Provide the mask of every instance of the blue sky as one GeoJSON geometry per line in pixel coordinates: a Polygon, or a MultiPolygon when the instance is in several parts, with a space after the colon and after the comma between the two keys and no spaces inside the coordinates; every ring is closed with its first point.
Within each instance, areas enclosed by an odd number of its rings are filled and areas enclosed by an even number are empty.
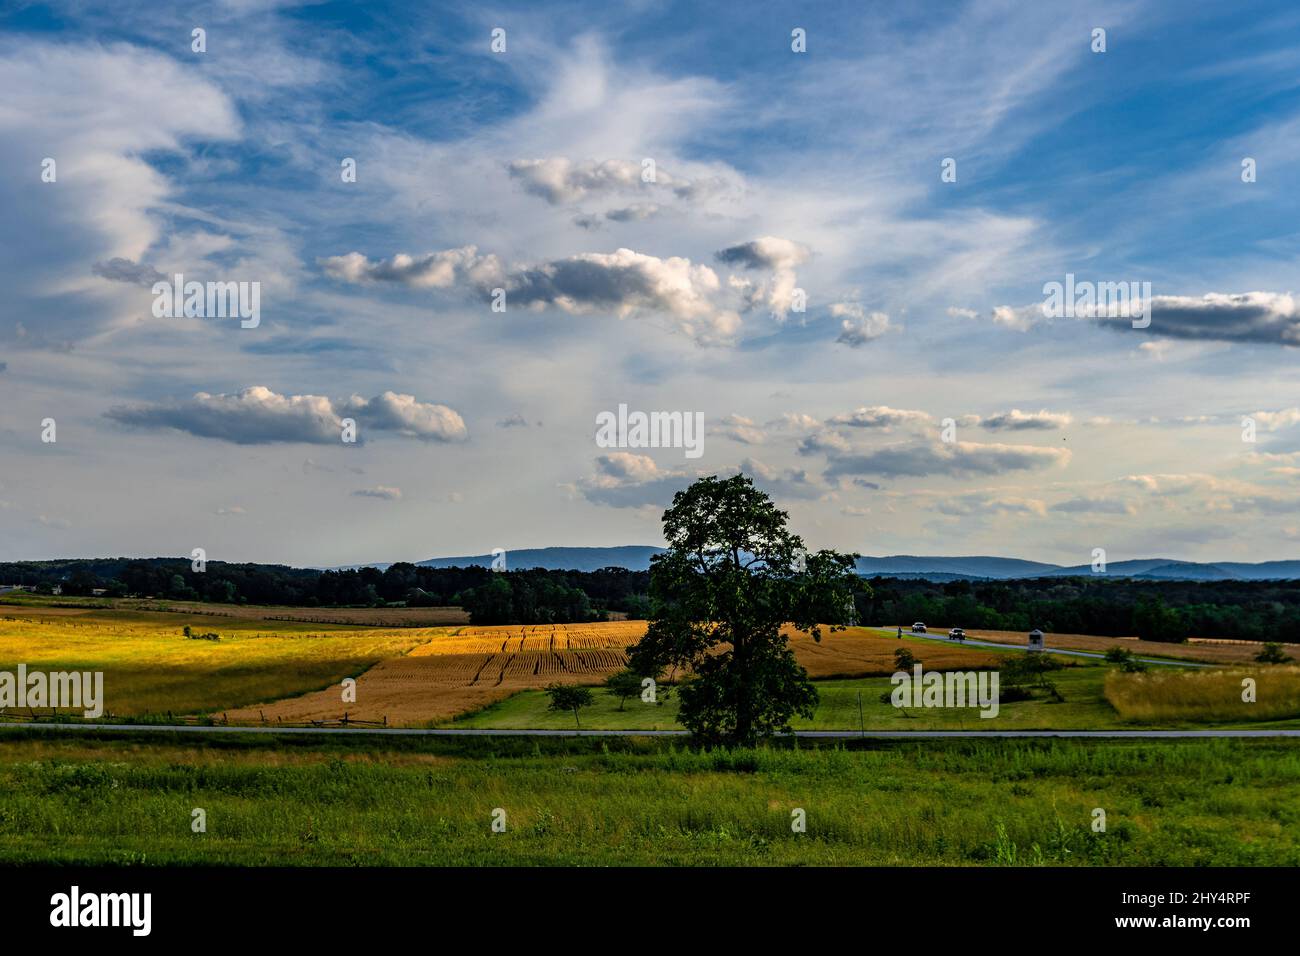
{"type": "Polygon", "coordinates": [[[1250,560],[1295,557],[1300,535],[1300,305],[1296,301],[1300,180],[1300,11],[1290,4],[1069,3],[785,4],[303,4],[233,0],[159,10],[157,4],[0,4],[0,244],[0,449],[0,559],[206,551],[214,558],[324,565],[540,546],[658,543],[661,509],[694,475],[747,471],[780,502],[809,543],[868,553],[995,553],[1071,563],[1142,556],[1250,560]],[[153,279],[180,273],[196,281],[259,283],[261,321],[154,316],[153,279]],[[705,450],[597,446],[595,417],[618,406],[704,415],[705,450]],[[1150,282],[1149,327],[1110,313],[1044,317],[1044,285],[1071,274],[1083,283],[1150,282]],[[358,421],[360,441],[338,440],[342,419],[358,421]],[[791,51],[793,29],[806,31],[806,53],[791,51]],[[356,182],[342,181],[342,160],[356,160],[356,182]],[[491,311],[492,289],[505,290],[506,311],[491,311]],[[191,50],[194,28],[206,30],[206,51],[191,50]]]}

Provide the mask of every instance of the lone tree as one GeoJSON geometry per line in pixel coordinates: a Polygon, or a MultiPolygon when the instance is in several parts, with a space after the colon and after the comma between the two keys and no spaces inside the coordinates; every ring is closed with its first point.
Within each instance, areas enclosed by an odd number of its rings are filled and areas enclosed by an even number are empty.
{"type": "Polygon", "coordinates": [[[629,698],[638,696],[642,690],[642,676],[637,672],[630,670],[623,670],[610,675],[604,683],[607,690],[611,695],[618,697],[620,702],[619,711],[625,710],[625,702],[629,698]]]}
{"type": "Polygon", "coordinates": [[[803,667],[797,663],[780,628],[788,622],[820,642],[822,625],[838,631],[853,620],[855,590],[864,587],[853,570],[855,557],[826,550],[808,554],[801,539],[786,529],[787,516],[743,474],[729,478],[705,477],[675,495],[663,519],[668,550],[652,557],[650,591],[653,609],[646,636],[631,650],[631,670],[647,674],[669,666],[688,669],[692,676],[681,685],[679,719],[701,743],[749,747],[760,737],[787,730],[794,714],[811,718],[819,698],[803,667]]]}
{"type": "Polygon", "coordinates": [[[554,683],[545,687],[545,692],[551,698],[547,710],[562,712],[571,710],[575,718],[575,723],[580,730],[580,723],[578,715],[580,707],[589,706],[593,701],[593,695],[588,688],[579,686],[554,683]]]}

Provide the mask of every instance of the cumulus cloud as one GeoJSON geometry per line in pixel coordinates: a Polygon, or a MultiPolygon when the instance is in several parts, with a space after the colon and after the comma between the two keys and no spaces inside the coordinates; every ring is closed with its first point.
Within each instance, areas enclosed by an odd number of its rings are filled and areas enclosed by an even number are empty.
{"type": "Polygon", "coordinates": [[[767,437],[762,427],[751,419],[735,414],[726,416],[712,432],[737,442],[751,445],[764,443],[767,437]]]}
{"type": "Polygon", "coordinates": [[[1065,513],[1087,513],[1125,515],[1131,515],[1136,513],[1136,508],[1132,503],[1115,498],[1088,496],[1080,495],[1052,504],[1049,510],[1065,513]]]}
{"type": "Polygon", "coordinates": [[[468,437],[463,418],[455,411],[444,405],[418,402],[412,395],[386,391],[368,401],[358,396],[353,396],[344,404],[344,410],[366,427],[383,431],[393,431],[408,437],[441,441],[458,441],[468,437]]]}
{"type": "Polygon", "coordinates": [[[618,222],[630,222],[643,221],[653,218],[661,211],[659,205],[652,203],[637,203],[626,207],[607,210],[604,215],[607,220],[618,222]]]}
{"type": "Polygon", "coordinates": [[[896,409],[888,406],[862,406],[850,412],[835,416],[827,420],[826,425],[889,430],[894,426],[903,425],[921,426],[931,422],[932,418],[927,412],[916,410],[896,409]]]}
{"type": "Polygon", "coordinates": [[[380,485],[372,488],[359,489],[352,492],[352,496],[378,499],[390,501],[400,500],[402,497],[402,492],[400,488],[380,485]]]}
{"type": "Polygon", "coordinates": [[[810,251],[801,244],[784,238],[765,236],[754,240],[725,248],[714,254],[719,262],[748,269],[768,270],[793,269],[806,261],[810,251]]]}
{"type": "Polygon", "coordinates": [[[806,456],[820,454],[831,455],[851,452],[851,444],[840,434],[831,430],[823,430],[802,438],[797,448],[798,454],[806,456]]]}
{"type": "Polygon", "coordinates": [[[667,315],[676,328],[702,345],[730,344],[743,325],[736,311],[718,304],[722,284],[713,269],[680,257],[660,258],[621,247],[612,253],[584,253],[507,271],[494,255],[480,256],[473,245],[415,257],[401,253],[388,260],[371,260],[357,252],[318,260],[327,275],[351,283],[395,282],[416,287],[447,288],[462,282],[484,297],[497,287],[506,290],[506,305],[539,309],[551,306],[576,315],[607,310],[622,318],[645,313],[667,315]]]}
{"type": "MultiPolygon", "coordinates": [[[[1143,331],[1172,338],[1256,343],[1269,345],[1300,346],[1300,305],[1292,293],[1257,292],[1235,294],[1209,293],[1198,298],[1187,296],[1153,296],[1151,306],[1151,324],[1143,331]]],[[[1128,320],[1100,317],[1097,322],[1132,327],[1128,320]]]]}
{"type": "MultiPolygon", "coordinates": [[[[1300,347],[1300,301],[1291,293],[1254,291],[1242,293],[1208,293],[1202,296],[1156,295],[1144,304],[1149,311],[1149,326],[1134,330],[1131,318],[1121,315],[1113,306],[1095,305],[1079,307],[1076,317],[1122,331],[1142,331],[1148,334],[1176,339],[1219,341],[1300,347]]],[[[1052,320],[1044,315],[1042,303],[1017,307],[1003,305],[992,309],[993,323],[1022,331],[1052,320]]],[[[1147,349],[1146,353],[1161,358],[1163,351],[1147,349]]]]}
{"type": "Polygon", "coordinates": [[[752,458],[745,458],[736,470],[751,477],[758,488],[777,498],[796,498],[811,499],[821,497],[827,490],[806,471],[801,469],[778,469],[752,458]]]}
{"type": "Polygon", "coordinates": [[[507,165],[508,174],[520,183],[525,192],[540,197],[552,205],[575,203],[591,196],[644,189],[662,189],[670,192],[679,199],[690,200],[711,192],[720,185],[713,181],[693,181],[673,175],[656,167],[652,181],[643,176],[646,169],[641,162],[617,159],[577,162],[564,157],[552,157],[543,159],[514,160],[507,165]]]}
{"type": "Polygon", "coordinates": [[[775,429],[798,431],[806,432],[818,429],[822,426],[817,419],[804,413],[784,413],[768,423],[767,427],[775,429]]]}
{"type": "Polygon", "coordinates": [[[1036,412],[1024,412],[1014,408],[1007,412],[978,419],[978,424],[984,429],[993,431],[1008,430],[1012,431],[1029,430],[1051,430],[1067,427],[1072,421],[1072,416],[1067,413],[1053,413],[1043,410],[1036,412]]]}
{"type": "Polygon", "coordinates": [[[649,456],[626,452],[614,452],[595,459],[595,473],[576,482],[576,489],[590,502],[618,508],[667,507],[676,491],[685,487],[693,478],[688,473],[662,469],[649,456]]]}
{"type": "Polygon", "coordinates": [[[809,258],[810,253],[807,247],[788,239],[770,236],[765,236],[757,239],[725,248],[714,254],[718,262],[748,270],[768,271],[772,275],[758,284],[732,277],[731,285],[744,296],[751,308],[767,303],[774,317],[783,320],[793,306],[797,279],[795,269],[809,258]]]}
{"type": "Polygon", "coordinates": [[[622,318],[646,312],[668,315],[678,329],[703,345],[728,344],[737,336],[742,324],[737,312],[721,307],[715,300],[720,291],[720,280],[711,268],[677,256],[663,259],[622,248],[610,254],[585,253],[512,272],[506,280],[507,303],[539,308],[551,305],[574,314],[608,310],[622,318]]]}
{"type": "Polygon", "coordinates": [[[937,501],[936,510],[943,514],[960,517],[983,515],[1011,515],[1045,517],[1047,509],[1045,503],[1040,500],[1022,497],[976,492],[957,496],[945,496],[937,501]]]}
{"type": "Polygon", "coordinates": [[[1041,304],[1020,307],[998,306],[993,309],[991,315],[992,321],[997,325],[1019,331],[1026,331],[1045,320],[1041,304]]]}
{"type": "Polygon", "coordinates": [[[243,444],[296,443],[332,444],[340,442],[344,417],[357,420],[360,442],[368,430],[389,431],[425,440],[449,442],[466,439],[467,431],[461,415],[444,405],[420,403],[413,396],[386,392],[368,401],[356,395],[338,403],[324,396],[279,394],[264,386],[252,386],[234,394],[211,394],[199,391],[190,401],[113,408],[105,416],[121,424],[137,428],[172,429],[201,437],[243,444]]]}
{"type": "Polygon", "coordinates": [[[974,475],[995,475],[1008,472],[1040,470],[1068,463],[1071,453],[1064,449],[998,444],[981,444],[961,442],[945,443],[921,440],[894,444],[868,451],[833,455],[828,458],[827,478],[868,474],[889,477],[924,477],[932,475],[959,477],[974,475]]]}
{"type": "Polygon", "coordinates": [[[372,260],[356,251],[343,255],[317,259],[326,275],[338,280],[353,283],[395,283],[418,288],[449,288],[464,278],[476,285],[486,287],[498,282],[503,273],[500,262],[493,255],[479,256],[476,246],[471,245],[417,256],[399,253],[386,260],[372,260]]]}
{"type": "Polygon", "coordinates": [[[884,335],[891,329],[890,319],[886,313],[877,311],[868,313],[860,303],[835,303],[830,306],[831,316],[842,319],[840,333],[836,341],[854,348],[859,347],[884,335]]]}
{"type": "Polygon", "coordinates": [[[121,282],[148,287],[159,281],[167,281],[167,276],[151,266],[120,257],[115,257],[103,262],[96,262],[92,268],[93,274],[111,281],[121,282]]]}

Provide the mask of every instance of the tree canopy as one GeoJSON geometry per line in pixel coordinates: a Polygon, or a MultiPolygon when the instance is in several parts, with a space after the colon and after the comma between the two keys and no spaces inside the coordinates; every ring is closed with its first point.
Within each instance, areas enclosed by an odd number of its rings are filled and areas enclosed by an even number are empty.
{"type": "Polygon", "coordinates": [[[750,745],[761,737],[788,730],[793,715],[811,716],[818,700],[816,689],[795,659],[781,626],[788,623],[820,640],[823,626],[835,631],[853,622],[854,592],[864,586],[854,572],[854,555],[825,550],[809,554],[800,537],[787,530],[787,516],[743,474],[728,478],[705,477],[678,493],[662,518],[668,550],[651,558],[650,593],[652,609],[646,636],[631,651],[631,667],[639,673],[654,673],[663,668],[680,668],[688,674],[680,690],[680,720],[698,739],[710,744],[750,745]]]}

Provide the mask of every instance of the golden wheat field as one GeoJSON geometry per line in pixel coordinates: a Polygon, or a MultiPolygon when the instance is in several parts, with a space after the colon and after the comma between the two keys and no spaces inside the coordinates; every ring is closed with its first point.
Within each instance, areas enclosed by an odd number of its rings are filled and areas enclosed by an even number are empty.
{"type": "MultiPolygon", "coordinates": [[[[626,649],[644,635],[645,621],[565,625],[467,627],[436,634],[402,656],[381,662],[356,680],[356,702],[344,704],[339,686],[306,695],[229,711],[230,721],[300,722],[338,719],[346,712],[349,718],[412,726],[436,724],[528,689],[537,689],[552,683],[597,683],[627,665],[626,649]]],[[[895,671],[894,651],[900,642],[870,629],[853,628],[823,636],[820,645],[806,634],[786,629],[795,656],[813,677],[886,675],[895,671]]],[[[993,652],[908,642],[916,657],[928,667],[992,667],[997,661],[993,652]]]]}

